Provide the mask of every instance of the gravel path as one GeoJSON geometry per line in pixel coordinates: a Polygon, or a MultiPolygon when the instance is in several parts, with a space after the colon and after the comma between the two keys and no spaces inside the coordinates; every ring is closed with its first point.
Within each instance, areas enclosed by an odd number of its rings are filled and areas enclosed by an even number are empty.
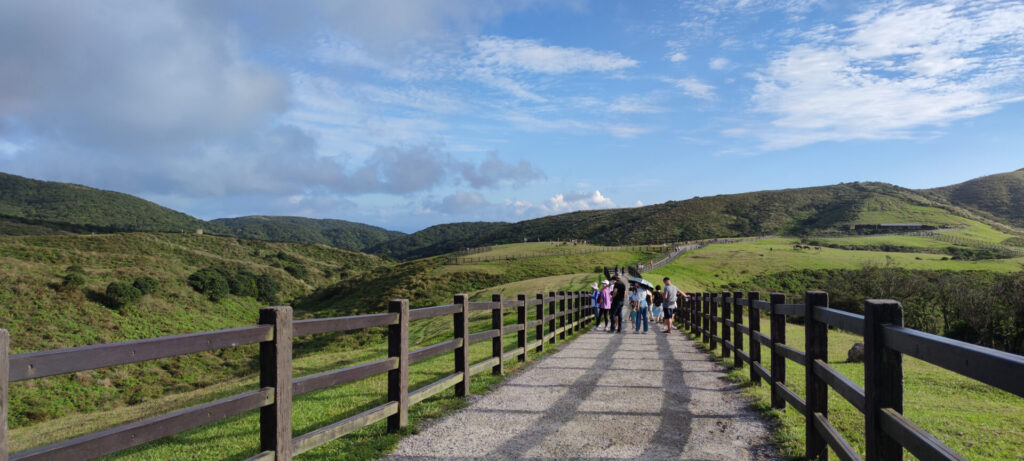
{"type": "Polygon", "coordinates": [[[404,438],[387,460],[493,459],[527,459],[762,460],[781,459],[771,445],[768,424],[748,408],[748,401],[739,394],[736,385],[724,379],[724,368],[710,360],[693,342],[675,330],[669,335],[657,328],[647,334],[592,332],[562,346],[557,353],[544,358],[506,381],[487,395],[476,397],[471,405],[422,429],[419,434],[404,438]]]}

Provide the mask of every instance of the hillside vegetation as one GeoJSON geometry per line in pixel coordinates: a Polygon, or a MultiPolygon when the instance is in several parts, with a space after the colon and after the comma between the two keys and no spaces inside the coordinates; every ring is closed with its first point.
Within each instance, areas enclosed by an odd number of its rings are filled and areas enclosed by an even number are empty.
{"type": "MultiPolygon", "coordinates": [[[[10,331],[12,353],[19,353],[249,325],[256,321],[259,307],[276,302],[289,303],[319,287],[371,270],[383,263],[376,257],[320,245],[271,243],[220,237],[173,234],[124,233],[120,234],[0,237],[0,326],[10,331]],[[188,278],[198,271],[211,268],[233,275],[251,274],[250,284],[263,277],[277,288],[275,295],[258,300],[254,285],[248,295],[223,295],[216,300],[190,287],[188,278]],[[147,292],[122,306],[111,306],[109,285],[118,283],[128,287],[139,286],[147,292]]],[[[10,422],[14,427],[64,414],[72,410],[85,411],[144,401],[164,394],[208,385],[228,376],[251,373],[253,348],[235,349],[73,374],[16,384],[12,390],[10,422]]]]}
{"type": "Polygon", "coordinates": [[[36,180],[0,172],[0,219],[4,223],[0,228],[10,234],[52,233],[57,231],[76,232],[118,232],[133,231],[192,232],[205,226],[204,222],[187,215],[130,195],[72,184],[36,180]]]}
{"type": "Polygon", "coordinates": [[[314,219],[298,217],[276,216],[246,216],[248,217],[216,219],[209,222],[217,228],[225,228],[231,235],[241,238],[281,242],[317,243],[354,251],[365,251],[366,249],[405,235],[406,234],[360,223],[331,219],[314,219]]]}
{"type": "Polygon", "coordinates": [[[921,191],[955,204],[978,211],[989,217],[1020,227],[1024,227],[1024,168],[1016,171],[986,176],[970,180],[959,184],[921,191]]]}

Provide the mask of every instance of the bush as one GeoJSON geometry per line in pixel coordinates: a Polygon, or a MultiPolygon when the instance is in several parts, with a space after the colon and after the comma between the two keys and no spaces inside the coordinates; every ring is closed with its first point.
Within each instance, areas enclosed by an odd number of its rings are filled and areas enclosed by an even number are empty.
{"type": "Polygon", "coordinates": [[[309,274],[308,270],[305,266],[295,265],[289,265],[284,268],[290,275],[296,278],[301,279],[305,279],[309,274]]]}
{"type": "Polygon", "coordinates": [[[85,272],[83,267],[79,265],[75,264],[68,266],[65,270],[68,274],[73,273],[84,274],[85,272]]]}
{"type": "Polygon", "coordinates": [[[214,268],[204,268],[190,275],[188,279],[188,285],[198,292],[204,294],[212,301],[217,301],[227,296],[230,292],[230,287],[227,280],[226,273],[222,270],[214,268]]]}
{"type": "Polygon", "coordinates": [[[250,273],[242,272],[232,276],[227,280],[229,285],[230,293],[238,296],[253,297],[255,298],[258,294],[256,282],[256,276],[250,273]]]}
{"type": "Polygon", "coordinates": [[[138,301],[142,296],[142,292],[133,286],[125,282],[112,282],[107,287],[105,292],[106,296],[107,306],[116,309],[120,309],[130,304],[138,301]]]}
{"type": "Polygon", "coordinates": [[[262,302],[271,303],[277,303],[277,295],[281,289],[280,283],[271,276],[265,274],[256,277],[257,299],[262,302]]]}
{"type": "Polygon", "coordinates": [[[144,295],[152,294],[159,286],[159,282],[155,278],[147,276],[142,276],[144,277],[139,277],[134,280],[133,285],[136,288],[144,295]]]}
{"type": "Polygon", "coordinates": [[[75,272],[71,272],[64,276],[60,285],[59,288],[60,291],[70,291],[79,288],[84,285],[85,281],[84,277],[81,273],[75,272]]]}

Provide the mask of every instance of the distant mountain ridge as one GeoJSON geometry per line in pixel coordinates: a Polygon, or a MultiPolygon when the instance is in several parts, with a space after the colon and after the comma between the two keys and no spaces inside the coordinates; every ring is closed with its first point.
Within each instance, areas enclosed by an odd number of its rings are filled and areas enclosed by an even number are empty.
{"type": "Polygon", "coordinates": [[[954,227],[968,220],[987,220],[1019,227],[1024,226],[1024,169],[1012,172],[992,175],[945,187],[922,190],[913,190],[879,182],[860,182],[694,198],[634,208],[578,211],[517,222],[461,222],[437,225],[409,234],[342,220],[275,216],[252,216],[204,221],[129,195],[70,184],[41,181],[0,173],[0,235],[133,231],[188,232],[203,228],[206,232],[249,239],[322,244],[406,260],[443,254],[465,248],[530,240],[585,240],[598,244],[644,244],[708,238],[772,234],[803,235],[827,233],[850,233],[855,225],[914,223],[935,227],[954,227]]]}
{"type": "Polygon", "coordinates": [[[241,238],[271,241],[305,243],[318,243],[354,251],[362,251],[379,244],[406,235],[403,233],[365,224],[333,219],[315,219],[299,217],[277,216],[248,216],[236,218],[226,218],[211,220],[211,224],[228,229],[230,235],[241,238]]]}

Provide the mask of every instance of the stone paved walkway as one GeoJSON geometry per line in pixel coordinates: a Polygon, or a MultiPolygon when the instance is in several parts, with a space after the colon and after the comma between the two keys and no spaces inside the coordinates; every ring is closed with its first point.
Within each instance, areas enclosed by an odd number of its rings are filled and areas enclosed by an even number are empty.
{"type": "Polygon", "coordinates": [[[471,405],[436,422],[415,435],[404,438],[388,460],[493,459],[568,459],[589,460],[612,459],[675,460],[765,460],[780,459],[770,443],[769,425],[752,411],[733,383],[724,379],[724,367],[713,362],[678,330],[666,335],[658,328],[647,334],[590,332],[560,347],[560,351],[533,364],[486,395],[477,397],[471,405]]]}

